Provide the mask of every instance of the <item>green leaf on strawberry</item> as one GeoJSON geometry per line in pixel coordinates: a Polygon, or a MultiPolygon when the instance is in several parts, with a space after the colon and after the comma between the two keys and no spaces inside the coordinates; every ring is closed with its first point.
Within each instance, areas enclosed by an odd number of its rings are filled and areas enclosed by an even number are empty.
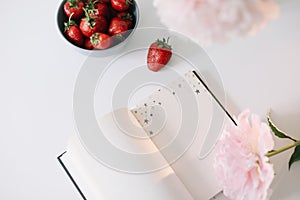
{"type": "Polygon", "coordinates": [[[76,23],[72,19],[73,13],[72,13],[69,18],[67,23],[66,21],[64,24],[64,30],[65,34],[69,39],[70,40],[74,43],[79,46],[81,46],[83,42],[83,37],[81,32],[76,23]]]}
{"type": "Polygon", "coordinates": [[[172,49],[171,45],[167,44],[169,43],[169,39],[170,39],[168,36],[167,41],[164,37],[162,40],[158,39],[157,38],[158,48],[166,48],[172,50],[172,49]]]}
{"type": "Polygon", "coordinates": [[[68,4],[69,2],[69,7],[72,8],[78,8],[77,4],[78,0],[67,0],[68,4]]]}
{"type": "Polygon", "coordinates": [[[126,0],[126,5],[133,5],[133,4],[132,0],[126,0]]]}
{"type": "Polygon", "coordinates": [[[69,27],[76,25],[77,26],[75,22],[76,21],[74,21],[71,19],[74,13],[72,13],[69,18],[68,21],[69,22],[64,22],[64,32],[65,32],[71,28],[69,27]]]}

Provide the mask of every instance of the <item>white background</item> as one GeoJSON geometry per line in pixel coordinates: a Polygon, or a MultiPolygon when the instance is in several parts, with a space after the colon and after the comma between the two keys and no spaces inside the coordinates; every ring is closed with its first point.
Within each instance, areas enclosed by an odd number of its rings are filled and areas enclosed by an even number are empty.
{"type": "MultiPolygon", "coordinates": [[[[68,136],[75,131],[72,110],[72,98],[75,81],[80,68],[86,57],[69,47],[58,33],[56,25],[56,11],[61,1],[40,1],[34,0],[22,1],[2,1],[0,8],[1,25],[0,68],[0,132],[1,136],[0,145],[0,199],[10,200],[25,199],[50,199],[81,199],[55,158],[65,150],[68,136]]],[[[249,108],[264,118],[267,111],[272,108],[274,121],[283,129],[295,137],[300,138],[300,55],[300,1],[294,0],[280,1],[281,13],[278,19],[274,21],[255,36],[236,40],[228,44],[218,45],[207,48],[208,53],[215,63],[223,79],[225,89],[228,95],[228,107],[235,115],[245,108],[249,108]]],[[[158,20],[152,7],[152,1],[146,0],[139,0],[141,15],[140,26],[159,26],[158,20]]],[[[288,154],[280,157],[285,168],[288,154]]]]}

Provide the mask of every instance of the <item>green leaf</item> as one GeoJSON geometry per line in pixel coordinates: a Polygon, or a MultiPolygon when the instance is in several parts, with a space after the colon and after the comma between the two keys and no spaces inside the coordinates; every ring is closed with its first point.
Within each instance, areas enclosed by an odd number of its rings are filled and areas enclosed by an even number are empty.
{"type": "Polygon", "coordinates": [[[289,161],[289,170],[291,166],[294,162],[295,162],[300,160],[300,145],[299,145],[297,146],[296,146],[295,150],[291,157],[289,161]]]}
{"type": "Polygon", "coordinates": [[[286,134],[282,131],[277,128],[271,120],[270,117],[270,112],[267,117],[268,123],[271,129],[276,136],[280,138],[287,138],[295,142],[296,142],[296,140],[286,134]]]}
{"type": "Polygon", "coordinates": [[[127,0],[125,1],[126,5],[130,4],[128,5],[133,5],[133,4],[132,0],[127,0]]]}

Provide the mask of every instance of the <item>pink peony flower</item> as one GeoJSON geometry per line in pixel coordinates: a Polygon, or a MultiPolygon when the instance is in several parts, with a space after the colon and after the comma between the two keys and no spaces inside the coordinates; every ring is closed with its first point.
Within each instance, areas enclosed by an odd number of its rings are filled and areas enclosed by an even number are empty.
{"type": "Polygon", "coordinates": [[[270,185],[274,177],[274,172],[273,165],[269,163],[269,158],[264,155],[268,152],[273,149],[274,143],[270,129],[266,123],[261,123],[260,118],[256,115],[252,114],[250,117],[250,111],[243,111],[238,117],[237,126],[231,124],[226,126],[220,140],[218,142],[216,148],[216,154],[214,167],[218,178],[220,181],[223,188],[224,195],[231,199],[248,200],[262,200],[267,199],[270,185]]]}
{"type": "Polygon", "coordinates": [[[158,9],[158,14],[163,24],[165,24],[168,28],[186,35],[197,42],[206,45],[212,42],[221,42],[239,36],[254,33],[258,30],[266,25],[270,19],[274,18],[278,15],[279,7],[273,0],[175,0],[154,0],[154,6],[158,9]]]}

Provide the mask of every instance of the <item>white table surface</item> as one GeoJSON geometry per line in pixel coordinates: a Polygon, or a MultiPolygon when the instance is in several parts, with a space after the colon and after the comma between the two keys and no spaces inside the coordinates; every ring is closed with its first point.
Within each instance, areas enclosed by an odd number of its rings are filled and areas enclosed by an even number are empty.
{"type": "MultiPolygon", "coordinates": [[[[0,107],[0,132],[1,136],[0,145],[1,162],[0,167],[0,199],[10,200],[15,199],[45,200],[62,199],[80,199],[79,195],[56,160],[57,156],[65,150],[67,140],[70,134],[74,132],[74,126],[72,108],[72,97],[76,77],[86,57],[66,46],[56,29],[56,12],[60,1],[39,1],[35,0],[23,1],[3,1],[0,8],[1,25],[0,68],[0,86],[1,90],[0,107]]],[[[207,48],[207,52],[214,61],[223,79],[224,86],[228,95],[228,107],[236,115],[245,108],[249,108],[263,117],[271,107],[274,120],[282,129],[289,132],[294,136],[300,138],[300,81],[299,77],[300,69],[300,1],[296,0],[281,1],[281,13],[278,19],[274,21],[255,36],[236,40],[226,44],[214,46],[207,48]]],[[[146,0],[138,0],[142,14],[140,22],[140,27],[155,26],[160,26],[152,6],[152,1],[146,0]]],[[[285,167],[288,154],[284,154],[281,158],[285,167]]]]}

